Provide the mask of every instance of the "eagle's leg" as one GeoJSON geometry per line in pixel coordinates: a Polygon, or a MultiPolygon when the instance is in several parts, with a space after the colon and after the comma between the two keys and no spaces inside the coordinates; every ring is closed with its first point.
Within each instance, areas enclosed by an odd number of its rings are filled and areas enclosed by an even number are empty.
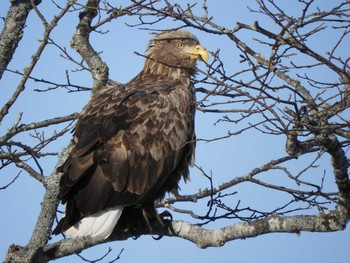
{"type": "Polygon", "coordinates": [[[159,216],[159,217],[162,221],[163,222],[165,218],[169,218],[170,222],[171,221],[173,220],[173,216],[172,215],[169,211],[166,210],[161,213],[157,215],[159,216]]]}
{"type": "MultiPolygon", "coordinates": [[[[157,212],[157,214],[163,225],[164,227],[164,220],[172,221],[173,220],[173,216],[172,215],[169,211],[166,210],[164,211],[163,212],[159,214],[157,212]],[[169,218],[170,219],[165,219],[165,218],[169,218]]],[[[176,234],[173,228],[171,222],[169,225],[168,223],[168,228],[173,235],[177,235],[176,234]]]]}
{"type": "MultiPolygon", "coordinates": [[[[144,220],[146,224],[146,226],[149,232],[152,233],[152,223],[157,222],[159,226],[163,228],[167,227],[173,235],[177,235],[176,234],[171,224],[165,224],[165,220],[170,221],[174,219],[169,211],[163,211],[163,212],[159,214],[154,206],[152,205],[153,206],[148,206],[142,209],[142,212],[144,220]],[[166,218],[170,218],[170,220],[168,219],[164,219],[166,218]]],[[[154,239],[158,240],[162,238],[162,236],[158,236],[160,237],[154,238],[154,239]]]]}

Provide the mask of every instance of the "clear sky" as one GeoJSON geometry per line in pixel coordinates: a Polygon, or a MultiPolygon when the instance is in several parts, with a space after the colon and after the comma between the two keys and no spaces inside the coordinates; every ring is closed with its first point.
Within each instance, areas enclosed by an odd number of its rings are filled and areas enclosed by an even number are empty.
{"type": "MultiPolygon", "coordinates": [[[[303,262],[348,262],[348,257],[350,231],[346,231],[332,233],[270,234],[248,239],[232,241],[220,248],[199,249],[193,244],[182,239],[165,237],[158,241],[146,236],[137,239],[111,243],[99,246],[82,253],[88,260],[96,259],[104,255],[110,246],[113,250],[103,262],[114,259],[123,248],[120,262],[148,262],[152,263],[199,262],[282,262],[286,263],[303,262]]],[[[285,138],[263,135],[256,131],[225,140],[211,143],[198,142],[196,164],[213,173],[213,182],[217,185],[236,176],[241,176],[255,168],[283,154],[285,138]]],[[[23,172],[18,179],[9,189],[0,191],[0,259],[3,259],[10,244],[27,244],[39,213],[44,191],[42,186],[23,172]]],[[[105,34],[95,34],[90,38],[95,49],[102,52],[101,56],[107,63],[110,69],[110,78],[123,83],[128,81],[140,71],[143,65],[143,58],[134,54],[135,51],[141,53],[145,51],[147,42],[151,37],[148,31],[127,27],[124,22],[137,22],[126,17],[106,25],[103,29],[109,32],[105,34]]],[[[45,88],[49,86],[29,81],[24,93],[0,126],[0,137],[12,125],[20,112],[24,112],[22,123],[29,123],[80,111],[89,99],[89,92],[68,93],[62,89],[41,93],[33,91],[38,88],[45,88]]],[[[67,69],[72,83],[88,87],[92,86],[91,75],[83,72],[72,72],[78,67],[59,56],[62,52],[50,44],[45,50],[43,55],[32,75],[36,77],[64,83],[67,69]]],[[[209,10],[216,23],[232,28],[239,22],[250,24],[259,19],[260,24],[271,25],[269,22],[249,12],[246,6],[255,6],[255,1],[207,0],[209,10]]],[[[26,67],[39,44],[38,40],[42,37],[42,26],[37,16],[33,13],[29,16],[23,38],[9,67],[14,70],[21,70],[26,67]]],[[[233,72],[240,70],[239,50],[227,40],[190,29],[200,40],[202,45],[212,52],[220,49],[228,69],[233,72]]],[[[269,192],[247,185],[242,185],[233,189],[239,192],[239,196],[232,196],[232,203],[242,200],[249,204],[266,209],[277,206],[280,196],[275,192],[269,192]]],[[[236,128],[224,123],[215,124],[218,116],[198,112],[196,122],[197,138],[214,138],[236,128]]],[[[79,56],[70,47],[70,41],[78,20],[76,12],[68,14],[54,31],[52,37],[59,45],[67,47],[69,53],[79,61],[79,56]]],[[[19,76],[7,71],[0,83],[0,106],[6,101],[18,84],[19,76]]],[[[182,185],[182,193],[194,193],[197,189],[209,187],[207,181],[197,169],[191,169],[192,181],[186,185],[182,185]]],[[[18,171],[11,167],[0,171],[0,187],[11,181],[18,171]]],[[[52,143],[45,151],[49,152],[58,152],[70,141],[70,133],[64,137],[52,143]]],[[[43,1],[39,8],[49,21],[57,11],[50,1],[43,1]]],[[[334,188],[332,173],[327,164],[329,158],[325,157],[318,162],[327,172],[326,182],[330,189],[334,188]]],[[[58,157],[51,157],[42,162],[45,175],[50,175],[58,157]]],[[[168,19],[152,29],[172,28],[180,25],[168,19]]],[[[0,17],[5,17],[9,2],[0,1],[0,17]]],[[[55,261],[56,262],[82,262],[76,255],[55,261]]],[[[198,212],[204,214],[206,209],[202,202],[192,206],[198,212]]],[[[296,6],[280,0],[290,12],[298,12],[296,6]]],[[[301,158],[294,168],[300,169],[310,160],[301,158]]],[[[29,136],[22,136],[23,143],[34,144],[33,139],[29,136]]],[[[327,46],[327,41],[319,41],[318,49],[327,46]]],[[[226,221],[209,226],[216,227],[231,223],[226,221]]],[[[325,0],[324,5],[341,1],[325,0]]],[[[175,214],[174,218],[190,218],[175,214]]],[[[58,241],[59,237],[53,237],[53,241],[58,241]]],[[[47,136],[55,130],[47,131],[47,136]]],[[[118,1],[122,6],[125,1],[118,1]]],[[[251,42],[251,37],[245,37],[251,42]]],[[[0,20],[0,27],[4,22],[0,20]]]]}

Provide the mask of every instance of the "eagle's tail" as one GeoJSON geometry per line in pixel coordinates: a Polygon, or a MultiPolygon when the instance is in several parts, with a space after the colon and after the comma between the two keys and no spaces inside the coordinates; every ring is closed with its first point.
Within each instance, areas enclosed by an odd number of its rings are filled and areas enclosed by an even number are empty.
{"type": "Polygon", "coordinates": [[[82,219],[77,223],[73,226],[63,232],[70,237],[78,237],[89,236],[94,239],[102,240],[108,238],[112,232],[116,225],[122,213],[124,206],[116,206],[116,207],[104,210],[100,212],[91,215],[82,219]]]}

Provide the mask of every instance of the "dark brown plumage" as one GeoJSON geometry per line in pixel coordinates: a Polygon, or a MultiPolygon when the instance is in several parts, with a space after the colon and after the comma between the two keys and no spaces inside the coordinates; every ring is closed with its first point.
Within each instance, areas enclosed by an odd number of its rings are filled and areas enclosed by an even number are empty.
{"type": "Polygon", "coordinates": [[[208,53],[191,33],[183,30],[178,30],[157,35],[149,44],[146,61],[143,70],[133,79],[124,85],[109,87],[94,95],[79,117],[74,134],[74,147],[66,161],[58,170],[63,173],[60,183],[60,192],[59,197],[63,203],[67,203],[65,215],[52,233],[57,234],[65,231],[72,236],[90,235],[97,238],[108,238],[125,206],[145,207],[153,204],[155,200],[162,198],[168,192],[177,193],[179,179],[189,179],[188,166],[193,161],[194,147],[194,124],[195,102],[194,88],[189,77],[195,73],[195,59],[208,61],[208,53]],[[113,215],[109,217],[110,225],[102,234],[86,224],[89,231],[74,232],[82,226],[83,218],[95,218],[105,211],[112,211],[113,215]]]}

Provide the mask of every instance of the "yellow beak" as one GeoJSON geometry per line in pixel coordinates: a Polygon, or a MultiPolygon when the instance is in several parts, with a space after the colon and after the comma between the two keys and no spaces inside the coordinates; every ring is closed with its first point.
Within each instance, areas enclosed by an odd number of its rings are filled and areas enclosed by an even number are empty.
{"type": "Polygon", "coordinates": [[[209,54],[207,50],[203,47],[200,45],[196,45],[196,46],[188,48],[181,52],[181,53],[189,55],[192,58],[197,60],[201,60],[205,62],[207,62],[209,58],[209,54]]]}

